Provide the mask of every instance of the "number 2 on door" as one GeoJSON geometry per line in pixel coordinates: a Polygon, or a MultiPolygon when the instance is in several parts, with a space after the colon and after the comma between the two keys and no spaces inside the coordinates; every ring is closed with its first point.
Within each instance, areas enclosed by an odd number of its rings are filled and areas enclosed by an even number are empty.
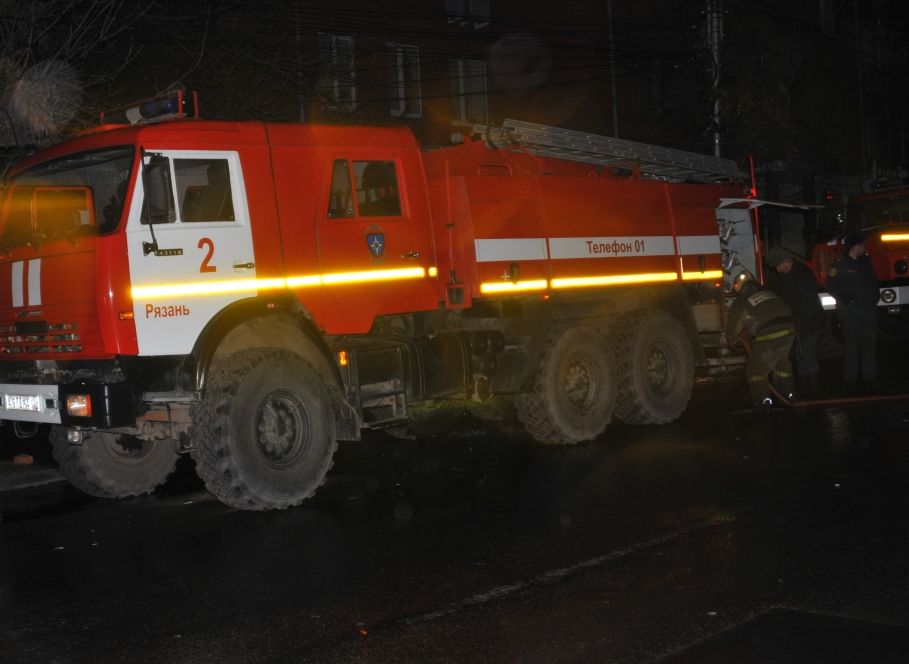
{"type": "Polygon", "coordinates": [[[216,272],[217,270],[216,266],[209,264],[214,254],[214,242],[210,238],[204,237],[199,240],[197,247],[200,249],[207,247],[207,252],[200,266],[200,273],[205,273],[216,272]]]}

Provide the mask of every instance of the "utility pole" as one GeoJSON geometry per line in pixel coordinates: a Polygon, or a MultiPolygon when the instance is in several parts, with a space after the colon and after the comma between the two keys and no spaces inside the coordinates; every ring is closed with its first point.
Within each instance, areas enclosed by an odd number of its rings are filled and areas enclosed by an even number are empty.
{"type": "Polygon", "coordinates": [[[303,0],[294,0],[293,5],[295,28],[295,69],[296,87],[299,115],[299,122],[306,123],[305,75],[303,60],[302,11],[302,6],[303,0]]]}
{"type": "Polygon", "coordinates": [[[615,48],[613,23],[612,0],[607,0],[608,36],[609,61],[610,69],[611,92],[612,102],[613,130],[613,138],[619,138],[618,111],[616,74],[615,59],[615,48]]]}
{"type": "Polygon", "coordinates": [[[708,45],[713,61],[713,81],[712,85],[713,109],[712,119],[713,133],[712,140],[714,156],[721,157],[721,112],[720,91],[721,69],[721,45],[723,37],[723,0],[706,0],[707,37],[708,45]]]}
{"type": "Polygon", "coordinates": [[[861,176],[864,181],[866,174],[866,167],[868,160],[868,141],[865,117],[864,80],[863,46],[859,11],[858,0],[854,0],[853,5],[855,40],[856,47],[855,54],[857,66],[859,117],[859,127],[861,143],[861,176]]]}

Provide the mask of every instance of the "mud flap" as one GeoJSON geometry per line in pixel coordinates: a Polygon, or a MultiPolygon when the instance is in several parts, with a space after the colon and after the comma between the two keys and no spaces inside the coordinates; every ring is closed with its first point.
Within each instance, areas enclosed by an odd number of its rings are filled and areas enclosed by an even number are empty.
{"type": "Polygon", "coordinates": [[[336,440],[357,441],[361,440],[361,423],[360,418],[355,408],[349,404],[342,394],[339,391],[332,389],[332,408],[334,416],[334,430],[336,440]]]}

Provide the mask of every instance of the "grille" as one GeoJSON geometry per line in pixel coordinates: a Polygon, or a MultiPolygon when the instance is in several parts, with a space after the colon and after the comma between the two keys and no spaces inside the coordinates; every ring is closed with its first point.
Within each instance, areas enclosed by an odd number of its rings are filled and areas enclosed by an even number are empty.
{"type": "Polygon", "coordinates": [[[73,343],[82,341],[75,322],[50,323],[43,321],[25,321],[12,324],[0,325],[0,354],[78,353],[83,350],[81,343],[73,343]]]}

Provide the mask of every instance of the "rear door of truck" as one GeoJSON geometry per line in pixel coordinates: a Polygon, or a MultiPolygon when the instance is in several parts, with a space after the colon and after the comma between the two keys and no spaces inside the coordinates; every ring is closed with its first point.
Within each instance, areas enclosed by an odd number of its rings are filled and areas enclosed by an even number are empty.
{"type": "Polygon", "coordinates": [[[336,334],[368,332],[377,315],[434,309],[437,305],[436,261],[423,170],[417,149],[394,147],[353,147],[328,150],[324,165],[323,205],[317,216],[320,270],[324,299],[326,332],[336,334]]]}

